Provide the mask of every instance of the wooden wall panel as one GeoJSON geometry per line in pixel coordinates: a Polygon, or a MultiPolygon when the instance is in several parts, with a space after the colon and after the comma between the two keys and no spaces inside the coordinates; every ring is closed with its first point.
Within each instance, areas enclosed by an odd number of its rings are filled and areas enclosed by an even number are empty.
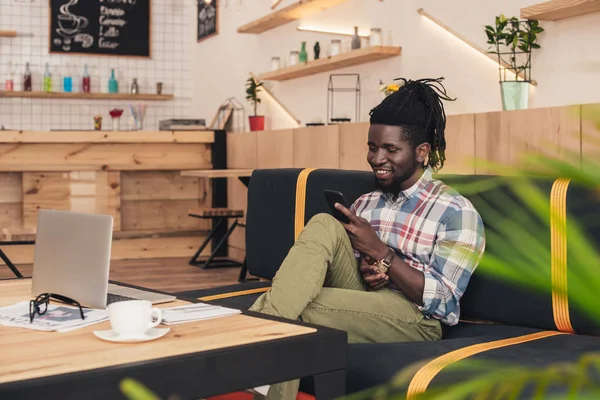
{"type": "Polygon", "coordinates": [[[212,168],[209,144],[182,144],[164,143],[142,144],[85,144],[75,143],[73,144],[0,144],[0,171],[66,171],[103,170],[172,170],[212,168]]]}
{"type": "MultiPolygon", "coordinates": [[[[227,162],[228,168],[258,168],[258,163],[257,155],[258,153],[258,132],[248,132],[246,133],[227,133],[227,162]]],[[[248,191],[245,185],[240,182],[238,178],[228,178],[228,200],[229,208],[242,209],[245,213],[247,209],[247,195],[248,191]]],[[[229,246],[228,252],[230,257],[242,261],[245,255],[245,228],[237,227],[230,237],[228,242],[229,246]]]]}
{"type": "Polygon", "coordinates": [[[264,131],[257,132],[257,162],[256,167],[260,169],[277,168],[292,168],[294,165],[294,138],[292,129],[286,130],[264,131]]]}
{"type": "Polygon", "coordinates": [[[340,147],[339,133],[340,133],[339,125],[328,125],[330,126],[307,127],[294,130],[294,167],[299,168],[328,168],[337,169],[340,165],[340,159],[339,155],[340,147]]]}
{"type": "Polygon", "coordinates": [[[0,173],[0,204],[15,203],[20,203],[22,200],[22,173],[0,173]]]}
{"type": "Polygon", "coordinates": [[[23,227],[23,218],[22,213],[23,209],[22,204],[22,200],[23,196],[22,191],[22,174],[18,173],[0,173],[0,227],[5,228],[19,228],[23,227]]]}
{"type": "Polygon", "coordinates": [[[255,168],[257,160],[257,136],[256,132],[247,132],[243,133],[227,133],[227,168],[255,168]]]}
{"type": "Polygon", "coordinates": [[[37,224],[37,213],[40,208],[59,210],[109,214],[114,217],[114,230],[119,231],[121,227],[120,208],[120,176],[118,172],[109,171],[74,171],[72,172],[46,172],[42,173],[30,172],[24,172],[22,179],[23,207],[23,227],[28,228],[35,228],[37,224]]]}
{"type": "Polygon", "coordinates": [[[176,200],[199,199],[203,202],[210,194],[210,186],[206,180],[192,177],[182,177],[180,171],[125,171],[121,173],[121,197],[122,201],[142,200],[176,200]]]}
{"type": "Polygon", "coordinates": [[[126,231],[133,230],[153,230],[158,232],[162,231],[181,230],[203,230],[210,229],[210,220],[188,217],[188,210],[206,205],[198,200],[158,200],[136,201],[124,201],[121,206],[122,218],[122,230],[126,231]]]}
{"type": "Polygon", "coordinates": [[[582,159],[585,161],[597,164],[600,159],[600,104],[587,104],[581,106],[582,134],[581,146],[582,152],[582,159]]]}
{"type": "Polygon", "coordinates": [[[488,161],[506,166],[515,166],[526,154],[543,153],[552,156],[565,157],[568,151],[573,151],[577,155],[580,151],[580,106],[559,107],[476,114],[475,119],[476,145],[476,157],[484,162],[477,161],[476,170],[477,174],[493,172],[484,163],[488,161]]]}
{"type": "Polygon", "coordinates": [[[466,115],[455,115],[447,117],[445,134],[446,142],[446,160],[444,166],[440,171],[441,174],[475,174],[475,117],[472,113],[466,115]]]}
{"type": "Polygon", "coordinates": [[[366,159],[368,150],[367,142],[370,123],[361,123],[359,124],[343,124],[339,126],[339,168],[347,170],[372,170],[366,159]]]}
{"type": "Polygon", "coordinates": [[[5,228],[23,228],[23,207],[22,203],[5,203],[0,205],[0,227],[5,228]]]}

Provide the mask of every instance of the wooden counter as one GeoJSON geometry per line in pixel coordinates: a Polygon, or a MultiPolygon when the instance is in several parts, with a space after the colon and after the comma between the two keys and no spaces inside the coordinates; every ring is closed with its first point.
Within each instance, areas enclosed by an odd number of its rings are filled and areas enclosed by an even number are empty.
{"type": "MultiPolygon", "coordinates": [[[[121,131],[0,131],[0,228],[35,228],[38,209],[44,208],[109,214],[114,216],[115,241],[113,245],[113,259],[177,257],[187,257],[192,255],[206,235],[209,226],[205,221],[187,217],[188,208],[211,207],[210,186],[207,179],[180,176],[183,170],[212,169],[211,147],[215,140],[215,131],[121,131]]],[[[28,263],[32,261],[32,246],[9,246],[4,249],[14,263],[28,263]]]]}

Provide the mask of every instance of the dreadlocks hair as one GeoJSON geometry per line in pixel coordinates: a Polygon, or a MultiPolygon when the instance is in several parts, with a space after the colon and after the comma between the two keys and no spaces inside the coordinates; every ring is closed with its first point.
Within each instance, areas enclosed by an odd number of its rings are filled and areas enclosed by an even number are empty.
{"type": "Polygon", "coordinates": [[[403,82],[399,90],[388,96],[377,106],[370,111],[370,123],[402,127],[405,138],[413,149],[424,143],[429,143],[431,148],[426,165],[430,166],[436,172],[443,167],[445,159],[446,142],[445,135],[446,117],[442,100],[452,101],[457,100],[449,97],[441,81],[445,78],[441,77],[436,79],[430,79],[408,80],[404,78],[395,79],[403,82]]]}

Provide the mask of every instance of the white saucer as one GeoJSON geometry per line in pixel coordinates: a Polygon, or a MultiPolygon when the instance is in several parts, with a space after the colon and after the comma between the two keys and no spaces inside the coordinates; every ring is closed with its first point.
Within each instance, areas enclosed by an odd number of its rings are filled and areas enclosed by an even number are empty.
{"type": "Polygon", "coordinates": [[[151,328],[145,333],[141,335],[131,336],[132,335],[123,336],[118,334],[111,329],[107,330],[93,330],[94,335],[103,340],[120,343],[131,343],[144,342],[148,341],[155,340],[162,337],[167,334],[170,330],[170,328],[151,328]]]}

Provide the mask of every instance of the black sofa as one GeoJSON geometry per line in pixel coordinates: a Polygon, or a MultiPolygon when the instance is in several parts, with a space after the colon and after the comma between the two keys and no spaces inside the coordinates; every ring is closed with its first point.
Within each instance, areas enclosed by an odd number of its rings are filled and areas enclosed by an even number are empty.
{"type": "MultiPolygon", "coordinates": [[[[562,273],[568,278],[568,268],[552,270],[549,262],[547,274],[543,276],[546,292],[539,292],[492,278],[479,267],[471,279],[469,286],[461,301],[461,323],[453,327],[445,327],[443,341],[416,343],[350,344],[348,354],[347,393],[354,393],[389,382],[397,372],[414,363],[422,364],[450,353],[474,360],[506,361],[529,366],[546,366],[555,362],[575,361],[585,353],[600,350],[599,327],[564,301],[561,306],[552,295],[552,281],[562,273]],[[557,334],[572,329],[578,334],[557,334]],[[477,344],[485,344],[486,348],[472,347],[477,344]]],[[[254,170],[249,186],[246,237],[247,270],[255,276],[271,280],[294,241],[295,234],[313,215],[330,212],[323,195],[323,189],[341,190],[351,203],[362,194],[374,190],[374,181],[372,172],[317,169],[254,170]]],[[[506,218],[523,224],[535,221],[525,207],[515,207],[511,202],[521,204],[509,185],[500,185],[476,194],[464,193],[481,213],[488,235],[485,256],[504,251],[494,239],[497,221],[506,218]]],[[[565,208],[567,221],[571,217],[586,220],[585,233],[592,238],[600,238],[600,220],[596,193],[578,185],[538,178],[534,183],[545,195],[553,197],[554,205],[565,208]]],[[[269,286],[269,282],[249,282],[242,284],[212,289],[183,292],[178,295],[196,298],[226,306],[247,309],[269,286]]],[[[429,389],[462,379],[473,374],[446,373],[443,369],[423,384],[420,372],[413,376],[409,391],[429,389]]],[[[568,260],[571,254],[568,242],[552,239],[556,233],[546,229],[542,239],[548,252],[564,250],[568,260]]],[[[491,177],[441,175],[447,184],[484,183],[491,177]]],[[[310,380],[302,380],[301,390],[311,393],[310,380]]]]}

